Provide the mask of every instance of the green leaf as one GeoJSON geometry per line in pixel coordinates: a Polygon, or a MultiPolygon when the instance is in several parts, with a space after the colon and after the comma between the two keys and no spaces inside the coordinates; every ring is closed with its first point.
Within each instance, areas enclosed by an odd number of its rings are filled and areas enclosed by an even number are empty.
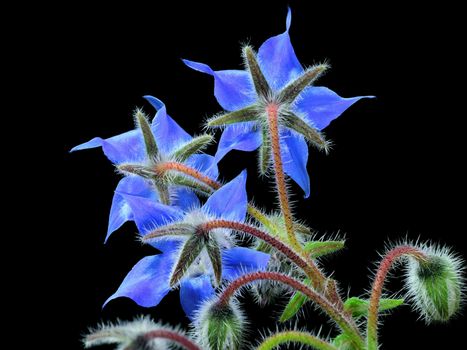
{"type": "Polygon", "coordinates": [[[197,235],[193,235],[187,240],[182,249],[177,263],[170,279],[170,287],[172,287],[177,283],[178,283],[188,269],[201,252],[205,245],[205,241],[204,237],[197,235]]]}
{"type": "Polygon", "coordinates": [[[357,350],[357,349],[354,345],[352,340],[350,336],[344,333],[342,333],[333,339],[332,344],[336,346],[339,350],[357,350]]]}
{"type": "Polygon", "coordinates": [[[207,121],[206,125],[209,127],[219,127],[233,124],[238,123],[253,121],[257,120],[258,113],[256,106],[252,105],[242,109],[225,114],[218,115],[211,118],[207,121]]]}
{"type": "Polygon", "coordinates": [[[329,144],[321,133],[316,129],[307,124],[304,120],[291,112],[288,112],[282,116],[283,119],[282,124],[287,127],[304,136],[306,140],[319,149],[328,152],[329,144]]]}
{"type": "MultiPolygon", "coordinates": [[[[303,293],[299,292],[295,292],[286,306],[282,313],[279,320],[280,322],[284,322],[296,315],[296,314],[300,309],[306,302],[309,299],[303,293]]],[[[308,279],[306,279],[302,282],[307,285],[311,285],[311,281],[308,279]]]]}
{"type": "Polygon", "coordinates": [[[184,144],[179,148],[172,154],[178,162],[182,162],[189,158],[192,155],[205,149],[213,140],[213,136],[209,134],[204,134],[196,137],[184,144]]]}
{"type": "Polygon", "coordinates": [[[257,60],[256,55],[250,46],[245,46],[243,50],[244,57],[251,75],[258,97],[262,97],[266,99],[269,99],[272,93],[268,83],[262,72],[260,68],[257,60]]]}
{"type": "Polygon", "coordinates": [[[141,109],[136,109],[134,118],[137,124],[141,130],[143,135],[147,155],[149,159],[156,159],[158,155],[158,149],[155,138],[152,132],[150,125],[146,116],[141,109]]]}
{"type": "Polygon", "coordinates": [[[333,253],[345,247],[345,241],[311,241],[304,244],[304,250],[309,253],[311,258],[314,259],[327,254],[333,253]]]}
{"type": "Polygon", "coordinates": [[[289,84],[280,92],[279,97],[280,101],[284,103],[292,103],[300,94],[304,89],[310,85],[324,73],[329,67],[327,64],[319,64],[308,69],[300,76],[289,84]]]}
{"type": "MultiPolygon", "coordinates": [[[[367,316],[368,312],[369,302],[368,300],[364,300],[357,297],[351,297],[345,301],[344,305],[344,309],[349,312],[351,312],[353,317],[358,318],[363,316],[367,316]]],[[[379,306],[379,312],[392,309],[404,304],[404,299],[399,299],[381,298],[379,306]]]]}

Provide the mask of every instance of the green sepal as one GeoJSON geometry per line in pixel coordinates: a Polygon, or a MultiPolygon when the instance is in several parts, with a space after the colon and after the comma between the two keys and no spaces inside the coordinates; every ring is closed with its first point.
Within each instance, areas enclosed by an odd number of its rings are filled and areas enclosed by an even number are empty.
{"type": "Polygon", "coordinates": [[[261,70],[257,60],[256,55],[250,46],[245,46],[243,50],[245,60],[252,78],[257,95],[268,100],[272,93],[268,83],[261,70]]]}
{"type": "Polygon", "coordinates": [[[136,109],[134,117],[136,122],[142,132],[148,158],[152,160],[157,158],[158,154],[158,149],[156,141],[150,125],[148,120],[146,116],[141,109],[136,109]]]}
{"type": "Polygon", "coordinates": [[[191,140],[184,144],[175,151],[172,155],[177,161],[182,162],[189,158],[192,155],[205,149],[213,140],[213,136],[209,134],[204,134],[195,137],[191,140]]]}
{"type": "Polygon", "coordinates": [[[312,241],[304,243],[304,250],[309,254],[312,259],[315,259],[324,255],[330,254],[342,249],[345,247],[345,241],[312,241]]]}
{"type": "Polygon", "coordinates": [[[213,269],[215,280],[215,285],[218,286],[220,285],[222,278],[222,256],[220,248],[216,240],[214,239],[210,239],[208,243],[206,245],[206,249],[213,269]]]}
{"type": "Polygon", "coordinates": [[[271,152],[271,145],[269,137],[267,128],[263,127],[262,130],[262,142],[259,148],[259,156],[258,158],[260,174],[262,175],[266,175],[270,166],[271,152]]]}
{"type": "Polygon", "coordinates": [[[321,150],[328,151],[329,144],[321,133],[315,128],[309,125],[301,118],[289,111],[282,116],[283,120],[282,123],[287,127],[304,136],[306,140],[316,147],[321,150]]]}
{"type": "Polygon", "coordinates": [[[283,103],[292,103],[300,94],[304,89],[310,85],[324,73],[328,69],[328,65],[324,64],[319,64],[308,69],[300,76],[290,83],[280,92],[279,96],[279,100],[283,103]]]}
{"type": "Polygon", "coordinates": [[[181,186],[186,187],[192,190],[198,194],[203,196],[205,197],[209,197],[212,193],[214,190],[210,187],[200,182],[181,175],[177,175],[175,176],[171,176],[168,181],[169,183],[177,186],[181,186]]]}
{"type": "Polygon", "coordinates": [[[195,234],[187,239],[181,251],[179,258],[173,271],[172,275],[170,279],[170,287],[172,287],[179,282],[187,270],[199,255],[205,246],[205,237],[195,234]]]}
{"type": "Polygon", "coordinates": [[[218,115],[211,118],[207,121],[206,125],[209,127],[220,127],[233,124],[253,121],[257,120],[258,116],[257,107],[253,105],[242,109],[224,114],[218,115]]]}
{"type": "MultiPolygon", "coordinates": [[[[357,297],[351,297],[345,301],[344,306],[344,310],[352,314],[353,318],[357,318],[369,315],[368,314],[369,301],[361,299],[357,297]]],[[[404,299],[400,299],[382,298],[379,304],[379,312],[384,311],[392,309],[404,304],[404,299]]]]}

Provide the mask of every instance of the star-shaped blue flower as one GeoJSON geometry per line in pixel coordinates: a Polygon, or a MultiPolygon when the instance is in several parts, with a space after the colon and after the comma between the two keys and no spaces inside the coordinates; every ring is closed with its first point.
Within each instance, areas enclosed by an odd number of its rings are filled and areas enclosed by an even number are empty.
{"type": "Polygon", "coordinates": [[[297,59],[289,37],[289,30],[291,22],[291,13],[289,8],[286,23],[286,32],[270,38],[261,45],[256,56],[248,45],[244,50],[247,70],[227,70],[215,71],[205,64],[187,60],[183,62],[192,69],[214,76],[214,94],[221,106],[230,113],[212,118],[206,125],[213,127],[226,127],[223,131],[215,157],[218,162],[231,150],[253,151],[260,148],[259,166],[262,173],[267,172],[270,162],[270,150],[265,118],[267,108],[274,104],[279,114],[281,154],[285,173],[293,179],[303,190],[308,198],[310,191],[310,183],[307,171],[308,149],[306,141],[326,150],[327,144],[320,132],[326,126],[359,99],[373,96],[362,96],[350,98],[342,98],[326,87],[309,86],[328,66],[320,65],[305,70],[297,59]]]}
{"type": "MultiPolygon", "coordinates": [[[[191,238],[179,234],[175,236],[162,237],[151,243],[163,251],[162,254],[146,257],[139,261],[128,274],[116,292],[105,303],[119,297],[129,297],[141,306],[148,307],[157,305],[170,290],[173,285],[173,277],[182,266],[182,273],[176,283],[180,285],[180,293],[181,305],[188,317],[192,320],[195,312],[203,301],[214,295],[216,282],[215,270],[207,243],[192,257],[192,262],[186,261],[186,247],[191,238]]],[[[188,211],[173,207],[170,214],[171,218],[166,220],[166,228],[175,223],[176,227],[195,226],[208,220],[220,218],[237,221],[243,221],[246,215],[247,201],[247,194],[245,189],[246,177],[246,170],[213,193],[201,208],[193,208],[188,211]]],[[[226,280],[234,279],[245,273],[265,269],[269,259],[269,255],[252,249],[241,247],[236,247],[230,231],[226,230],[219,230],[212,238],[220,248],[222,272],[222,278],[226,280]]],[[[154,226],[153,213],[146,211],[146,198],[124,195],[130,204],[137,226],[145,228],[154,226]]],[[[146,229],[143,234],[147,233],[146,229]]]]}
{"type": "MultiPolygon", "coordinates": [[[[184,163],[200,171],[211,178],[216,179],[218,175],[218,169],[214,157],[206,154],[192,154],[201,149],[204,144],[199,142],[200,138],[196,140],[178,125],[167,113],[164,103],[152,96],[145,96],[146,100],[158,111],[150,124],[150,130],[155,141],[157,149],[157,157],[150,157],[145,143],[144,134],[140,128],[106,139],[98,137],[75,147],[71,151],[75,151],[98,147],[102,147],[104,153],[110,161],[116,165],[120,165],[128,163],[153,166],[157,163],[173,160],[184,163]]],[[[173,206],[182,209],[188,209],[199,204],[198,198],[191,190],[177,186],[155,186],[152,181],[136,175],[130,175],[121,179],[116,188],[111,207],[106,239],[127,221],[135,221],[131,203],[133,196],[139,200],[145,199],[145,210],[153,214],[151,216],[154,223],[162,223],[169,217],[173,206]],[[166,192],[169,198],[169,202],[164,202],[161,197],[161,191],[166,192]],[[158,212],[159,216],[154,215],[158,212]]],[[[142,233],[146,228],[138,226],[142,233]]]]}

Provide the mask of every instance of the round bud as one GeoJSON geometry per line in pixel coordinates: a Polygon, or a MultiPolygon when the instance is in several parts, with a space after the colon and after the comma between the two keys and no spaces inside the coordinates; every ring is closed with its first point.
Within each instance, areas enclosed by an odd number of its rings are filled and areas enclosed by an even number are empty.
{"type": "Polygon", "coordinates": [[[242,312],[236,302],[230,301],[227,305],[216,300],[206,302],[199,312],[193,325],[195,335],[199,344],[208,349],[213,350],[217,350],[230,349],[234,350],[239,349],[242,341],[242,336],[245,329],[245,320],[242,312]]]}
{"type": "Polygon", "coordinates": [[[431,248],[427,248],[427,261],[419,261],[414,259],[410,259],[407,270],[407,283],[408,293],[416,308],[425,319],[427,323],[434,321],[444,322],[448,320],[459,311],[463,296],[462,262],[447,249],[431,248]]]}

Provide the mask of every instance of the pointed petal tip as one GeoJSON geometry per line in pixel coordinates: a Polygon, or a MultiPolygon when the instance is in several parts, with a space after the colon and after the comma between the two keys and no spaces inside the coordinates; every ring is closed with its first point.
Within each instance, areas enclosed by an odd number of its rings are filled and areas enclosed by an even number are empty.
{"type": "Polygon", "coordinates": [[[165,107],[165,105],[162,101],[155,97],[151,95],[144,95],[143,98],[147,100],[156,110],[156,111],[165,107]]]}
{"type": "Polygon", "coordinates": [[[286,25],[286,32],[289,31],[291,24],[292,16],[292,12],[290,6],[287,7],[288,12],[287,10],[286,25]]]}
{"type": "Polygon", "coordinates": [[[211,67],[206,64],[198,62],[192,61],[186,59],[182,59],[183,63],[190,68],[191,68],[197,71],[208,74],[214,76],[215,74],[211,67]]]}

